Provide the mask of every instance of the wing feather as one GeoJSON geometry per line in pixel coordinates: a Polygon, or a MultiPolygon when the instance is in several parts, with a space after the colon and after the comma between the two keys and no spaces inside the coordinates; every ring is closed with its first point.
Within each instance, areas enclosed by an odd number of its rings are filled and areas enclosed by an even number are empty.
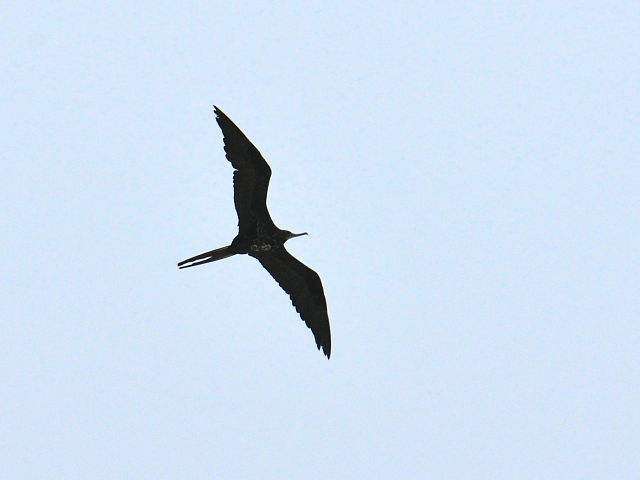
{"type": "Polygon", "coordinates": [[[269,166],[258,150],[237,126],[218,108],[214,107],[217,122],[223,133],[226,156],[234,168],[234,201],[238,217],[240,232],[255,227],[257,221],[273,223],[267,209],[266,200],[271,171],[269,166]]]}
{"type": "Polygon", "coordinates": [[[325,354],[329,359],[331,351],[331,338],[327,307],[322,284],[318,274],[291,255],[283,246],[282,247],[276,251],[253,254],[276,281],[289,295],[294,306],[302,319],[311,330],[314,336],[318,349],[322,348],[325,354]]]}

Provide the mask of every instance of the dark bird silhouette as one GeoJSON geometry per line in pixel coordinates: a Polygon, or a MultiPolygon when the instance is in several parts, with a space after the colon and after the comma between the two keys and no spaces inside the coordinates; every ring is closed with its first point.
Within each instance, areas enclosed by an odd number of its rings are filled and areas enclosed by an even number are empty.
{"type": "Polygon", "coordinates": [[[258,150],[243,133],[221,110],[214,106],[217,122],[223,133],[226,157],[235,169],[233,177],[235,206],[238,217],[239,232],[230,245],[197,255],[178,263],[179,268],[186,268],[223,259],[238,254],[247,254],[257,259],[283,289],[288,293],[295,308],[314,335],[318,349],[322,348],[325,354],[329,359],[331,351],[331,341],[327,307],[321,280],[317,273],[300,262],[285,249],[284,244],[288,239],[308,234],[306,233],[295,234],[287,230],[281,230],[273,223],[267,208],[266,201],[268,186],[271,175],[271,169],[258,150]]]}

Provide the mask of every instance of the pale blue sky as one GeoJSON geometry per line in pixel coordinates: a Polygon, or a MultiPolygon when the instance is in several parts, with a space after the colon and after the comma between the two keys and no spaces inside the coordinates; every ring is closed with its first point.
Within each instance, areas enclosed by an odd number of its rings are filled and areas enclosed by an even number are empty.
{"type": "Polygon", "coordinates": [[[0,17],[1,174],[2,264],[0,359],[0,469],[10,479],[376,479],[636,479],[640,468],[640,139],[640,4],[632,2],[282,2],[15,2],[4,4],[0,17]],[[228,243],[236,233],[230,164],[226,161],[211,105],[223,109],[261,150],[273,169],[268,207],[279,227],[311,234],[288,243],[289,250],[322,275],[334,334],[332,358],[326,361],[286,296],[254,259],[243,256],[179,272],[176,261],[228,243]]]}

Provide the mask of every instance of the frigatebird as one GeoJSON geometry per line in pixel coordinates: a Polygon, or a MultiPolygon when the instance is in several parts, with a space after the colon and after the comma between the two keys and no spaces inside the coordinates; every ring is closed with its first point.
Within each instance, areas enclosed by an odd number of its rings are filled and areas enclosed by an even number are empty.
{"type": "Polygon", "coordinates": [[[223,133],[226,156],[233,166],[234,201],[238,219],[239,232],[230,245],[200,254],[178,263],[179,268],[186,268],[223,259],[238,254],[247,254],[257,259],[289,296],[300,317],[312,331],[318,348],[329,358],[331,351],[331,340],[327,306],[321,281],[318,274],[291,255],[285,248],[284,243],[289,239],[307,234],[307,232],[298,234],[279,229],[271,219],[266,203],[267,192],[272,170],[258,150],[238,127],[218,108],[214,106],[217,122],[223,133]]]}

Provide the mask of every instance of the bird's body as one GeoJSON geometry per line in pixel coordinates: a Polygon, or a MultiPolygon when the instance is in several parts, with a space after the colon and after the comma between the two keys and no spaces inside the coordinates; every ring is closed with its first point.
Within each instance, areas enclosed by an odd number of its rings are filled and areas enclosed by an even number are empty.
{"type": "Polygon", "coordinates": [[[321,281],[318,274],[300,262],[285,249],[284,244],[288,239],[307,234],[294,234],[289,231],[279,229],[272,220],[266,207],[266,199],[271,169],[258,150],[229,118],[218,108],[214,107],[217,121],[224,135],[226,157],[234,166],[234,201],[238,217],[239,232],[230,245],[192,257],[179,263],[179,268],[186,268],[222,259],[237,254],[247,254],[257,259],[289,295],[297,311],[313,333],[318,347],[329,357],[331,352],[331,337],[326,302],[321,281]]]}

